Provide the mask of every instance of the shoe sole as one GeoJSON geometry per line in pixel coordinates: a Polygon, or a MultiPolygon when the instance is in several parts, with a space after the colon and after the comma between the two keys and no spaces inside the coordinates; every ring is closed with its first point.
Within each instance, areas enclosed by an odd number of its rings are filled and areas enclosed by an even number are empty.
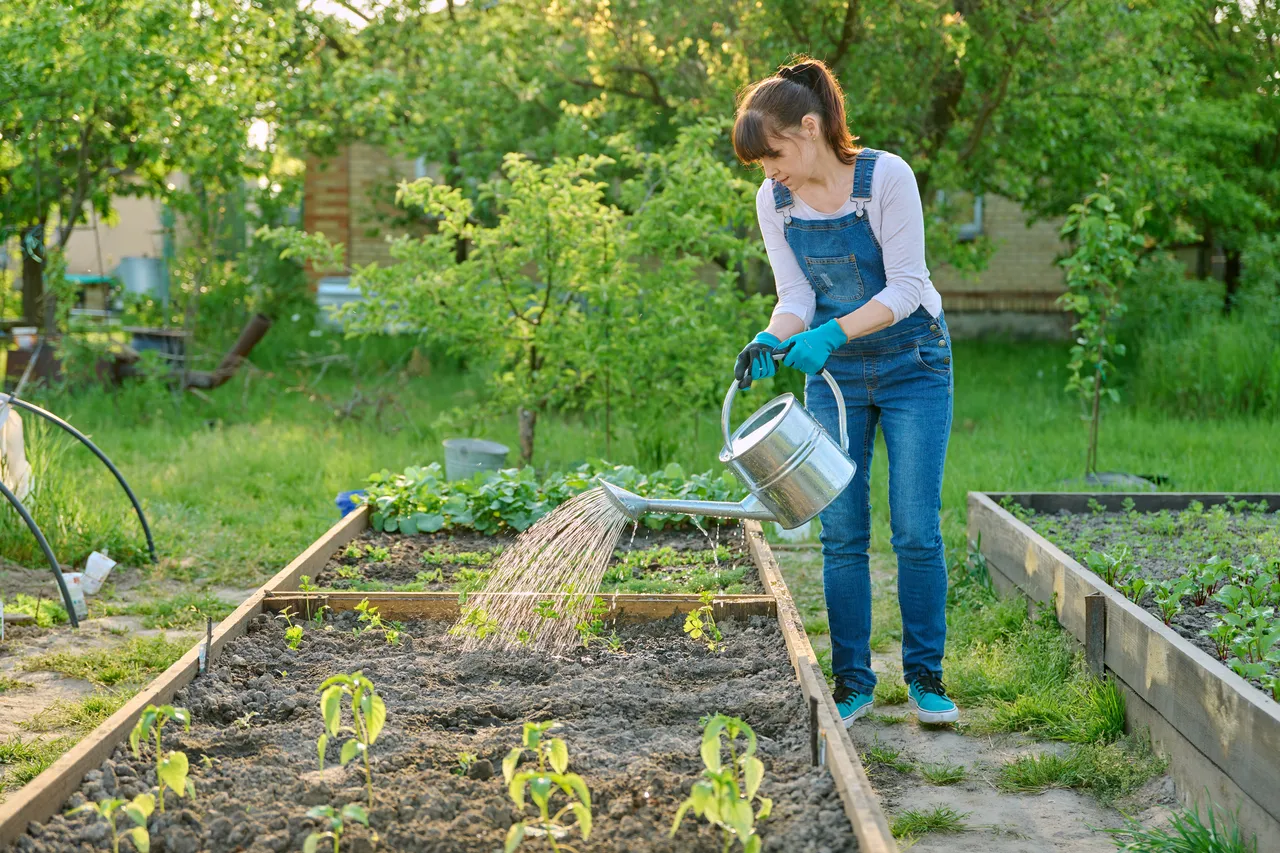
{"type": "Polygon", "coordinates": [[[845,728],[849,728],[854,722],[867,714],[873,706],[874,702],[868,702],[858,708],[850,715],[846,717],[841,718],[845,728]]]}
{"type": "Polygon", "coordinates": [[[909,707],[917,716],[919,721],[923,723],[933,724],[953,722],[958,720],[959,714],[958,708],[954,707],[948,711],[932,712],[921,709],[915,700],[909,696],[908,701],[909,707]]]}

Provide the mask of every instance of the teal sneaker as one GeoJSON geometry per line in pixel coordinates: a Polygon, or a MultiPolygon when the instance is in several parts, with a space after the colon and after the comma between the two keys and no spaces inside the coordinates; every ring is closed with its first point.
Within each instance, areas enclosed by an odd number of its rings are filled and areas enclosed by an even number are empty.
{"type": "Polygon", "coordinates": [[[941,679],[931,673],[922,673],[910,676],[908,698],[909,706],[917,715],[920,722],[931,724],[955,722],[959,715],[956,705],[947,696],[941,679]]]}
{"type": "Polygon", "coordinates": [[[873,706],[873,697],[870,692],[864,693],[858,692],[841,682],[837,686],[834,692],[834,696],[843,724],[847,728],[856,720],[866,715],[873,706]]]}

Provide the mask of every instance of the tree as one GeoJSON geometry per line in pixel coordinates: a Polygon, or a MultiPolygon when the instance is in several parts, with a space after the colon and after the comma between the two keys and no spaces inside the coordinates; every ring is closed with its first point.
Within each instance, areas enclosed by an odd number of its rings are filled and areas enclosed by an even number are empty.
{"type": "Polygon", "coordinates": [[[24,315],[53,332],[56,302],[45,295],[46,254],[62,250],[90,209],[110,218],[115,196],[144,195],[175,201],[200,229],[196,214],[208,215],[211,197],[265,170],[269,155],[247,145],[249,129],[257,119],[277,115],[271,87],[286,86],[310,33],[288,0],[88,0],[72,4],[9,0],[0,7],[0,134],[0,233],[19,235],[23,259],[24,315]],[[188,176],[184,184],[174,179],[176,171],[188,176]]]}

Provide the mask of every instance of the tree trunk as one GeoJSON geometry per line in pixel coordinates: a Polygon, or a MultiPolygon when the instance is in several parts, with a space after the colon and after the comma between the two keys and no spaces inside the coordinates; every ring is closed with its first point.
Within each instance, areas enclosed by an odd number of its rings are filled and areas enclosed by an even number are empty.
{"type": "Polygon", "coordinates": [[[1237,249],[1228,248],[1224,250],[1225,257],[1224,276],[1225,288],[1224,313],[1229,314],[1233,308],[1240,284],[1241,268],[1241,252],[1237,249]]]}
{"type": "Polygon", "coordinates": [[[44,305],[45,298],[43,277],[45,250],[43,237],[45,229],[43,222],[23,230],[20,242],[20,250],[22,258],[22,307],[24,322],[30,325],[39,326],[43,325],[45,316],[44,305]]]}
{"type": "Polygon", "coordinates": [[[519,439],[522,464],[528,465],[533,463],[535,431],[537,416],[537,412],[521,406],[518,413],[519,419],[519,439]]]}

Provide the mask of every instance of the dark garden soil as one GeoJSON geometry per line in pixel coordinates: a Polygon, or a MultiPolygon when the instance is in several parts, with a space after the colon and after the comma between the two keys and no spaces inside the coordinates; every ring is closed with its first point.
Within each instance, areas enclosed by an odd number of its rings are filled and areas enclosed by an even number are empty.
{"type": "MultiPolygon", "coordinates": [[[[1239,567],[1249,555],[1255,555],[1273,576],[1280,568],[1280,511],[1271,506],[1237,506],[1235,512],[1220,506],[1205,510],[1194,507],[1184,511],[1071,513],[1037,514],[1018,509],[1016,513],[1033,528],[1087,568],[1090,551],[1114,553],[1121,545],[1128,545],[1137,574],[1151,581],[1177,580],[1215,555],[1239,567]]],[[[1226,609],[1211,598],[1203,605],[1195,605],[1189,597],[1182,600],[1182,612],[1172,617],[1170,627],[1210,655],[1218,657],[1213,641],[1199,633],[1217,625],[1211,615],[1226,613],[1226,609]]],[[[1164,620],[1151,591],[1143,592],[1137,603],[1159,620],[1164,620]]],[[[1280,600],[1268,602],[1280,613],[1280,600]]]]}
{"type": "MultiPolygon", "coordinates": [[[[847,853],[857,846],[827,770],[809,766],[807,714],[776,623],[763,619],[724,624],[726,650],[716,655],[682,636],[678,618],[625,628],[623,653],[581,653],[553,658],[521,653],[460,653],[444,635],[445,623],[410,622],[398,647],[371,633],[353,636],[354,614],[339,614],[328,631],[308,622],[299,651],[286,648],[282,622],[263,615],[218,657],[209,673],[178,693],[174,703],[193,712],[191,732],[165,727],[166,746],[187,752],[198,794],[194,801],[167,796],[168,813],[151,818],[153,852],[300,850],[317,823],[304,815],[311,805],[364,802],[363,778],[355,763],[337,768],[340,739],[330,743],[328,769],[319,772],[314,743],[323,730],[316,689],[331,674],[361,670],[373,680],[387,707],[386,728],[371,750],[375,801],[370,816],[379,851],[497,853],[519,813],[508,798],[500,761],[520,742],[523,721],[559,720],[572,770],[584,776],[592,795],[593,828],[589,842],[574,844],[581,852],[721,851],[721,836],[700,821],[688,818],[674,839],[667,838],[675,812],[701,771],[699,718],[719,711],[742,717],[756,729],[766,773],[760,794],[774,799],[773,814],[760,828],[765,850],[792,853],[847,853]],[[479,758],[467,776],[457,774],[460,752],[479,758]]],[[[154,780],[153,764],[121,747],[87,778],[65,807],[108,796],[133,797],[154,780]]],[[[95,817],[57,815],[19,839],[15,849],[51,853],[109,847],[106,824],[95,817]]],[[[368,831],[358,825],[343,838],[343,851],[372,851],[368,831]]],[[[531,839],[521,850],[548,850],[545,841],[531,839]]]]}
{"type": "MultiPolygon", "coordinates": [[[[515,540],[513,536],[486,536],[468,530],[409,536],[368,530],[331,557],[312,582],[320,589],[424,591],[474,591],[483,585],[485,574],[498,554],[515,540]]],[[[642,527],[624,532],[601,588],[601,592],[700,592],[704,589],[726,593],[760,593],[764,591],[746,547],[742,525],[710,528],[707,534],[697,530],[652,530],[642,527]]]]}

